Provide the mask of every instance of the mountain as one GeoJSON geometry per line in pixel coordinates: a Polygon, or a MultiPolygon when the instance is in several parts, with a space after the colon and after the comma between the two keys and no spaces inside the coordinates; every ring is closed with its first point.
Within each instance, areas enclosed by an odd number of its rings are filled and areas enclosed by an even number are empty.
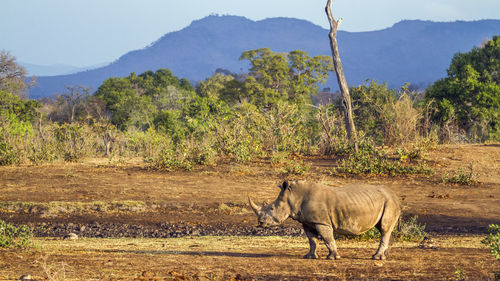
{"type": "Polygon", "coordinates": [[[84,67],[80,67],[62,64],[46,65],[40,65],[27,63],[23,62],[18,63],[25,68],[30,76],[53,76],[71,74],[102,67],[110,63],[103,63],[95,65],[84,67]]]}
{"type": "MultiPolygon", "coordinates": [[[[144,49],[129,52],[107,66],[74,74],[48,77],[38,77],[39,86],[31,90],[31,98],[37,98],[51,95],[63,91],[65,85],[76,85],[91,86],[95,91],[106,78],[127,76],[132,72],[139,74],[147,70],[155,70],[161,68],[170,68],[176,76],[195,82],[202,80],[212,75],[218,67],[235,72],[247,72],[248,62],[238,60],[243,51],[263,47],[268,47],[277,52],[287,52],[297,49],[308,51],[310,55],[331,54],[328,37],[328,30],[304,20],[289,18],[274,18],[256,21],[236,16],[210,16],[193,22],[187,27],[179,31],[168,33],[144,49]]],[[[471,50],[475,46],[479,46],[484,40],[500,34],[500,20],[437,22],[413,20],[404,20],[386,29],[367,32],[351,32],[339,31],[338,36],[340,52],[347,80],[350,85],[358,85],[368,79],[374,79],[380,82],[388,82],[389,86],[400,87],[406,82],[425,86],[446,75],[446,70],[454,54],[471,50]]],[[[333,74],[326,85],[336,89],[337,87],[333,74]]]]}

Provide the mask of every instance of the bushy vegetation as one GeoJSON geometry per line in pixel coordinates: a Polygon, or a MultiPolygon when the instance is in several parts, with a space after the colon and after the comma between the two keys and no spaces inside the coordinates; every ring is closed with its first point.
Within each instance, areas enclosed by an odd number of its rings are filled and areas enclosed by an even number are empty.
{"type": "Polygon", "coordinates": [[[470,163],[465,172],[462,168],[458,168],[456,172],[448,173],[444,174],[442,178],[442,182],[447,183],[459,184],[463,185],[467,185],[469,186],[476,182],[476,176],[473,171],[473,163],[470,163]]]}
{"type": "Polygon", "coordinates": [[[489,140],[500,140],[500,36],[494,36],[493,39],[467,53],[459,53],[454,56],[448,70],[448,76],[434,83],[426,92],[426,98],[433,103],[430,114],[431,119],[435,122],[444,130],[443,135],[450,139],[454,139],[457,135],[462,135],[467,139],[482,141],[489,140]]]}
{"type": "MultiPolygon", "coordinates": [[[[392,236],[396,239],[400,241],[420,242],[428,235],[425,231],[425,224],[420,224],[417,220],[418,216],[413,216],[407,219],[408,220],[403,219],[403,216],[400,216],[398,223],[393,231],[392,236]]],[[[380,231],[375,227],[362,234],[354,237],[359,240],[363,241],[380,238],[380,231]]]]}
{"type": "Polygon", "coordinates": [[[417,216],[413,216],[406,220],[403,219],[403,216],[401,216],[397,225],[394,231],[394,236],[398,239],[402,241],[413,241],[420,242],[428,235],[425,231],[425,224],[421,224],[417,221],[418,217],[417,216]]]}
{"type": "Polygon", "coordinates": [[[0,248],[8,248],[12,247],[23,248],[29,245],[31,241],[32,235],[31,230],[28,226],[24,225],[18,227],[14,225],[7,223],[0,219],[0,248]]]}
{"type": "MultiPolygon", "coordinates": [[[[338,174],[372,174],[383,175],[424,174],[431,173],[424,160],[426,151],[440,141],[449,140],[451,127],[476,134],[475,140],[496,139],[498,126],[498,80],[495,73],[498,64],[491,55],[499,49],[500,38],[495,37],[492,41],[469,53],[456,55],[449,69],[450,76],[430,87],[426,94],[412,92],[407,84],[397,91],[372,80],[351,89],[355,121],[361,135],[359,152],[355,154],[349,143],[343,121],[343,111],[340,99],[330,104],[313,104],[311,99],[318,91],[318,85],[326,80],[328,71],[332,70],[331,58],[324,56],[311,57],[305,52],[299,50],[288,53],[277,53],[265,48],[247,51],[239,59],[249,61],[250,68],[247,74],[236,74],[222,70],[194,87],[185,79],[180,79],[167,69],[148,71],[138,75],[134,73],[122,78],[115,77],[105,80],[95,93],[81,86],[70,86],[55,100],[33,101],[22,97],[29,84],[19,84],[23,77],[0,76],[0,165],[27,163],[39,163],[58,160],[77,161],[83,157],[122,156],[141,157],[155,169],[191,169],[197,165],[211,165],[221,160],[241,163],[264,157],[277,161],[285,174],[304,174],[309,167],[298,159],[305,155],[320,154],[336,157],[340,165],[331,173],[338,174]],[[477,80],[467,88],[475,97],[459,95],[456,88],[445,86],[449,81],[464,87],[472,78],[477,80]],[[476,59],[490,58],[487,64],[477,64],[476,59]],[[468,117],[475,124],[466,124],[468,117]],[[488,84],[484,88],[475,82],[488,84]]],[[[11,66],[16,66],[14,58],[3,52],[1,58],[11,66]]]]}
{"type": "MultiPolygon", "coordinates": [[[[500,225],[492,224],[490,224],[488,229],[489,235],[481,242],[486,245],[490,248],[490,252],[496,259],[500,261],[500,225]]],[[[496,271],[495,274],[495,280],[500,280],[500,271],[496,271]]]]}
{"type": "Polygon", "coordinates": [[[392,158],[388,153],[378,149],[369,140],[361,143],[359,152],[350,154],[341,160],[338,167],[334,168],[331,172],[333,174],[369,175],[388,175],[392,176],[414,174],[431,174],[432,170],[426,166],[425,162],[413,164],[402,160],[401,158],[392,158]]]}
{"type": "Polygon", "coordinates": [[[488,229],[489,235],[483,241],[484,244],[487,245],[490,249],[491,254],[498,260],[500,260],[500,225],[491,224],[488,229]]]}

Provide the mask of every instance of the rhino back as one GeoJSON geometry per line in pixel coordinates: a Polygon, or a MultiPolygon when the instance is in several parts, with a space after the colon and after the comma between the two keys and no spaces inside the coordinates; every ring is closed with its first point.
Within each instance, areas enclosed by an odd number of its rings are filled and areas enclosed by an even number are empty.
{"type": "Polygon", "coordinates": [[[374,186],[353,186],[333,188],[321,185],[315,185],[310,188],[309,192],[305,193],[301,208],[301,215],[299,221],[310,224],[320,224],[331,225],[337,232],[347,234],[357,234],[365,232],[374,226],[380,219],[384,210],[386,203],[390,201],[392,205],[399,206],[397,198],[392,191],[382,187],[374,186]]]}

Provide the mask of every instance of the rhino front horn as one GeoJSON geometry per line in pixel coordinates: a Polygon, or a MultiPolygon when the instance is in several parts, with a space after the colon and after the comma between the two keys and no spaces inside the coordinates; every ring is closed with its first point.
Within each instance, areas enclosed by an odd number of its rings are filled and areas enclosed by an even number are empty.
{"type": "Polygon", "coordinates": [[[251,207],[257,216],[260,212],[262,207],[259,206],[252,201],[250,197],[248,197],[249,203],[251,207]]]}

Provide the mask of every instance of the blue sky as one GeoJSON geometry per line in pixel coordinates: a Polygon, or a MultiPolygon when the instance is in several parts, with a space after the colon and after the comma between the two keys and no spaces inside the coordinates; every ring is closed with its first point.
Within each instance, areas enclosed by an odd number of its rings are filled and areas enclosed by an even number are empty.
{"type": "MultiPolygon", "coordinates": [[[[0,48],[8,51],[22,62],[45,65],[56,64],[65,64],[77,66],[86,66],[112,61],[129,51],[145,47],[166,33],[184,28],[192,21],[214,13],[244,16],[253,20],[259,20],[271,17],[293,17],[307,20],[326,28],[328,24],[324,11],[326,0],[246,0],[193,0],[189,1],[169,0],[0,0],[2,12],[0,18],[0,48]]],[[[416,19],[442,21],[490,19],[500,19],[500,0],[333,0],[333,14],[344,19],[340,29],[350,31],[366,31],[386,28],[403,19],[416,19]]]]}

